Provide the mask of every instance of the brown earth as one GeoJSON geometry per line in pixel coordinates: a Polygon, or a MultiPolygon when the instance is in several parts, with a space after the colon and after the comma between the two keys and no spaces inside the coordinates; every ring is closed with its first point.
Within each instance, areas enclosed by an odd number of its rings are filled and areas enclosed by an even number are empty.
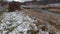
{"type": "Polygon", "coordinates": [[[37,28],[40,28],[44,31],[50,31],[49,34],[54,34],[58,31],[60,31],[60,16],[58,16],[51,14],[45,14],[47,13],[40,12],[36,10],[30,9],[22,9],[22,12],[26,13],[32,16],[32,17],[36,17],[38,20],[39,21],[35,24],[39,27],[37,28]],[[44,26],[41,26],[42,25],[44,26]]]}
{"type": "Polygon", "coordinates": [[[60,14],[60,7],[59,9],[57,8],[53,8],[55,7],[51,8],[46,8],[46,10],[47,10],[54,13],[60,14]]]}
{"type": "Polygon", "coordinates": [[[60,7],[59,6],[55,7],[56,6],[49,6],[43,5],[39,5],[36,7],[41,8],[45,10],[47,10],[54,13],[60,14],[60,7]]]}

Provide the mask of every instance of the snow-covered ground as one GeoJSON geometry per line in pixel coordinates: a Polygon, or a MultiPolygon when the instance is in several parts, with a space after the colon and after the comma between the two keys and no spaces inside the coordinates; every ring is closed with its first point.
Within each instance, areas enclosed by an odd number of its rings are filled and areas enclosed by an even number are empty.
{"type": "Polygon", "coordinates": [[[5,12],[1,15],[3,16],[0,16],[0,34],[21,34],[23,31],[23,34],[31,34],[31,32],[27,33],[27,31],[31,30],[38,31],[36,30],[40,31],[36,34],[48,34],[50,33],[46,31],[42,31],[42,29],[37,30],[39,29],[38,28],[35,23],[37,23],[37,19],[34,19],[35,17],[30,16],[24,13],[19,11],[14,11],[16,12],[5,12]]]}
{"type": "MultiPolygon", "coordinates": [[[[21,34],[23,32],[23,34],[31,34],[31,32],[28,33],[27,31],[33,30],[33,31],[37,31],[38,30],[37,34],[49,34],[49,32],[52,30],[53,31],[54,27],[48,23],[46,23],[46,24],[44,23],[44,24],[38,26],[36,26],[36,24],[38,19],[34,19],[35,17],[30,16],[28,14],[25,14],[26,13],[20,12],[20,11],[14,11],[14,12],[4,12],[4,13],[2,13],[2,15],[0,16],[0,34],[21,34]],[[47,31],[42,31],[41,27],[46,26],[48,29],[47,31]],[[45,25],[44,24],[45,24],[45,25]]],[[[56,32],[54,31],[56,34],[60,34],[60,31],[56,31],[56,32]]],[[[41,23],[43,23],[41,22],[41,23]]],[[[44,21],[45,22],[45,21],[44,21]]],[[[33,34],[33,33],[32,34],[33,34]]]]}
{"type": "Polygon", "coordinates": [[[33,23],[37,21],[38,20],[35,20],[27,15],[27,14],[22,13],[24,12],[11,12],[7,13],[9,12],[4,12],[2,17],[1,15],[0,18],[1,19],[0,22],[0,34],[8,34],[6,33],[11,34],[20,34],[20,32],[24,32],[22,33],[27,34],[27,31],[32,29],[36,30],[37,30],[37,26],[33,23]],[[34,28],[32,28],[32,27],[33,27],[34,28]]]}

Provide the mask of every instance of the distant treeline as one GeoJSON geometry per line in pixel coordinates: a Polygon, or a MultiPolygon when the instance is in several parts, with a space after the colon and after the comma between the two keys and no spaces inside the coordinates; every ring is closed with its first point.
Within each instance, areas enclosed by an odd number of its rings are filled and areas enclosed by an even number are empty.
{"type": "MultiPolygon", "coordinates": [[[[27,3],[28,4],[29,3],[33,3],[34,2],[34,4],[41,5],[41,4],[45,4],[56,3],[60,3],[60,0],[44,0],[40,1],[34,1],[29,2],[19,3],[25,5],[27,3]]],[[[1,3],[4,5],[4,4],[8,4],[8,2],[0,2],[1,3]]]]}
{"type": "Polygon", "coordinates": [[[42,1],[37,1],[36,4],[45,4],[56,3],[60,3],[60,0],[44,0],[42,1]]]}

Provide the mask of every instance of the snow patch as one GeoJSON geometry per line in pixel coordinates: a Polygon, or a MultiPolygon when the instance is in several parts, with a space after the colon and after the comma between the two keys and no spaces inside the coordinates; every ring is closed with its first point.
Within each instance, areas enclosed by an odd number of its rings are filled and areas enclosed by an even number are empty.
{"type": "Polygon", "coordinates": [[[6,33],[11,34],[20,34],[20,32],[24,32],[22,33],[27,34],[27,31],[32,29],[36,30],[38,29],[37,26],[32,22],[36,22],[36,21],[27,15],[22,12],[4,12],[1,20],[0,21],[1,22],[0,27],[0,34],[8,34],[6,33]],[[32,28],[32,27],[33,27],[34,28],[32,28]]]}

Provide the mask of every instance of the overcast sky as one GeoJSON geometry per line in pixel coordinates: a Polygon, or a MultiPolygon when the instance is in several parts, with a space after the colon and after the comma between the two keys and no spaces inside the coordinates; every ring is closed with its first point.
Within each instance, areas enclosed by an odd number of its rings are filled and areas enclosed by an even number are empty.
{"type": "MultiPolygon", "coordinates": [[[[13,0],[16,1],[22,2],[29,1],[33,1],[31,0],[13,0]]],[[[12,0],[6,0],[9,2],[14,1],[12,0]]]]}

